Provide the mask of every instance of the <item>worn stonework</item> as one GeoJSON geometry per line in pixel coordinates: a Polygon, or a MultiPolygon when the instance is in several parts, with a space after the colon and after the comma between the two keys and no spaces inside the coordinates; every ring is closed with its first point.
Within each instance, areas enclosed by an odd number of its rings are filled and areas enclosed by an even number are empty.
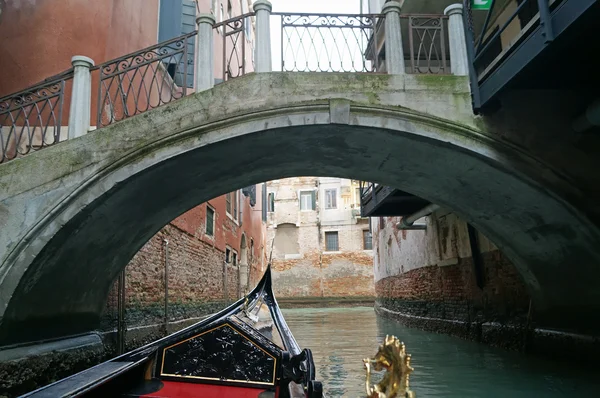
{"type": "Polygon", "coordinates": [[[428,330],[442,332],[513,348],[521,346],[526,335],[523,330],[531,326],[530,296],[517,269],[486,237],[478,233],[475,243],[469,239],[467,224],[455,215],[445,210],[441,210],[418,222],[427,224],[427,230],[413,231],[399,230],[395,227],[400,218],[382,218],[375,221],[375,239],[377,243],[375,259],[377,306],[380,313],[393,316],[406,324],[428,330]],[[502,324],[503,328],[481,328],[483,323],[502,324]],[[480,259],[480,266],[475,266],[471,244],[480,259]]]}
{"type": "Polygon", "coordinates": [[[473,271],[472,258],[462,258],[457,265],[443,266],[430,266],[409,271],[401,275],[381,279],[376,284],[377,302],[383,307],[394,311],[417,316],[471,322],[495,321],[500,322],[525,324],[529,305],[529,297],[514,267],[496,250],[483,255],[485,276],[483,289],[478,288],[473,271]]]}
{"type": "Polygon", "coordinates": [[[268,222],[268,240],[273,242],[273,274],[275,294],[281,298],[374,297],[373,264],[372,251],[370,247],[365,247],[364,234],[369,232],[368,220],[360,218],[358,205],[360,201],[357,193],[358,183],[347,179],[316,177],[298,177],[272,181],[267,184],[268,196],[270,200],[268,222]],[[327,235],[332,233],[336,235],[337,247],[327,246],[327,235]]]}

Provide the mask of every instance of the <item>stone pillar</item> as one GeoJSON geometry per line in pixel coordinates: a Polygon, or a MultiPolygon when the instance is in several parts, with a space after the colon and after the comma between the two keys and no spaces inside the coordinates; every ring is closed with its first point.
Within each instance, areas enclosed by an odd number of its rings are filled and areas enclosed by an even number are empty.
{"type": "Polygon", "coordinates": [[[74,70],[70,108],[68,132],[68,138],[71,139],[85,135],[90,130],[91,110],[91,75],[90,68],[94,66],[94,61],[88,57],[82,56],[73,56],[71,60],[74,70]]]}
{"type": "Polygon", "coordinates": [[[393,0],[385,3],[382,9],[382,13],[385,14],[385,42],[386,64],[386,69],[388,74],[394,74],[401,75],[405,74],[405,64],[400,22],[401,2],[393,0]]]}
{"type": "Polygon", "coordinates": [[[196,40],[196,72],[195,91],[198,92],[204,91],[210,89],[214,86],[214,75],[213,71],[214,67],[213,56],[214,51],[213,28],[215,21],[215,17],[211,14],[201,14],[197,17],[196,21],[198,28],[198,32],[196,40]]]}
{"type": "Polygon", "coordinates": [[[469,62],[467,54],[466,42],[463,17],[463,4],[453,4],[444,9],[444,14],[449,16],[448,27],[450,58],[451,71],[453,75],[466,76],[469,74],[469,62]]]}
{"type": "Polygon", "coordinates": [[[271,3],[266,0],[258,0],[253,4],[253,8],[256,14],[256,27],[255,68],[255,72],[259,73],[272,72],[271,46],[270,31],[270,18],[272,7],[271,3]]]}

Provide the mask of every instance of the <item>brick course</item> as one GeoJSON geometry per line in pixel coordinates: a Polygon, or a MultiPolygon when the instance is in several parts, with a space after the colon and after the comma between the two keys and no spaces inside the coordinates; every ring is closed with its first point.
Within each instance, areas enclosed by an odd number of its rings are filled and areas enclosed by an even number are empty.
{"type": "Polygon", "coordinates": [[[453,320],[482,322],[493,321],[508,323],[524,323],[529,305],[529,296],[519,274],[511,263],[498,251],[483,253],[484,271],[484,285],[482,290],[477,286],[474,275],[472,258],[460,258],[458,264],[446,266],[431,266],[414,269],[400,275],[387,277],[378,281],[375,286],[378,304],[390,310],[416,316],[453,320]]]}
{"type": "MultiPolygon", "coordinates": [[[[245,287],[240,286],[240,273],[244,270],[240,265],[242,250],[242,234],[245,238],[251,283],[255,283],[260,277],[265,263],[264,252],[265,225],[261,218],[261,198],[259,189],[256,206],[250,206],[248,197],[240,196],[241,222],[234,221],[225,211],[225,195],[207,202],[215,210],[214,235],[206,235],[206,214],[207,204],[202,204],[185,213],[164,227],[145,244],[132,259],[125,270],[125,320],[127,327],[145,326],[164,323],[165,279],[165,260],[168,260],[168,318],[170,322],[199,317],[218,311],[245,292],[245,287]],[[225,251],[228,247],[238,254],[238,266],[227,264],[227,301],[224,292],[224,269],[225,251]],[[253,249],[250,254],[251,240],[253,249]]],[[[102,326],[104,330],[114,329],[117,321],[117,281],[115,281],[108,298],[102,326]]],[[[142,336],[139,341],[147,339],[142,336]]]]}

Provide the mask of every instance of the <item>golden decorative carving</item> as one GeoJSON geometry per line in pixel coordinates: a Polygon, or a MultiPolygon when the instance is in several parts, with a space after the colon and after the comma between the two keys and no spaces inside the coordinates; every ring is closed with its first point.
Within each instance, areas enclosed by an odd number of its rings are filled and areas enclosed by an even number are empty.
{"type": "Polygon", "coordinates": [[[406,353],[405,345],[394,336],[386,336],[385,341],[379,347],[378,351],[373,358],[369,358],[363,359],[364,365],[366,369],[366,386],[367,398],[416,398],[415,393],[409,390],[409,376],[413,369],[410,365],[411,355],[406,353]],[[380,383],[371,386],[371,377],[372,371],[381,371],[383,370],[387,371],[380,383]]]}

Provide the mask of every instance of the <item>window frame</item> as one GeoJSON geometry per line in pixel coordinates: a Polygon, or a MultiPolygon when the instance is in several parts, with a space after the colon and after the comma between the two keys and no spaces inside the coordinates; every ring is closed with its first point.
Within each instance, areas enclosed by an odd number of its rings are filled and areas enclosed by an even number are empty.
{"type": "Polygon", "coordinates": [[[325,210],[330,210],[337,209],[337,188],[327,188],[325,189],[324,190],[324,206],[325,210]],[[328,203],[330,198],[331,200],[332,198],[332,204],[328,203]],[[329,196],[332,192],[333,196],[329,196]]]}
{"type": "Polygon", "coordinates": [[[238,190],[225,194],[226,200],[226,213],[229,218],[236,222],[240,221],[239,220],[239,211],[240,199],[239,190],[238,190]]]}
{"type": "Polygon", "coordinates": [[[303,190],[299,190],[298,194],[299,210],[302,211],[316,211],[316,190],[312,189],[301,189],[303,190]],[[305,195],[308,194],[310,198],[310,207],[312,208],[307,209],[303,209],[302,206],[302,199],[303,195],[305,195]]]}
{"type": "Polygon", "coordinates": [[[339,238],[339,231],[326,231],[324,232],[325,242],[325,252],[336,252],[340,251],[339,238]],[[329,245],[328,236],[335,236],[336,238],[336,249],[334,250],[330,250],[329,245]]]}
{"type": "Polygon", "coordinates": [[[268,192],[267,197],[267,212],[273,213],[274,211],[275,213],[275,199],[276,197],[275,192],[271,191],[272,192],[268,192]]]}
{"type": "Polygon", "coordinates": [[[369,229],[364,229],[363,231],[362,229],[363,239],[363,250],[373,250],[373,243],[372,241],[373,237],[371,231],[367,230],[369,229]],[[367,247],[367,235],[369,235],[369,237],[370,247],[367,247]]]}
{"type": "Polygon", "coordinates": [[[205,231],[205,235],[210,237],[214,237],[215,235],[215,213],[216,215],[215,209],[211,206],[207,204],[206,209],[205,221],[206,221],[205,231]],[[208,217],[210,211],[212,214],[211,233],[209,233],[208,228],[209,228],[209,224],[208,217]]]}

